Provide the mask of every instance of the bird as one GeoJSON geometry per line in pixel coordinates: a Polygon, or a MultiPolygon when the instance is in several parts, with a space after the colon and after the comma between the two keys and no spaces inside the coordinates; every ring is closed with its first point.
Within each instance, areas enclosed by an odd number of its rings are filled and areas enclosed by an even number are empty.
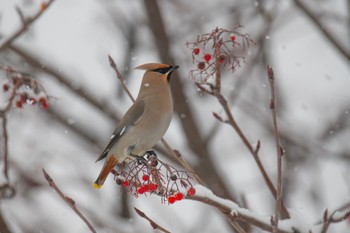
{"type": "Polygon", "coordinates": [[[140,69],[145,71],[140,87],[138,95],[134,103],[126,112],[118,124],[105,148],[95,162],[105,159],[102,169],[94,183],[94,188],[99,189],[102,187],[107,177],[117,164],[121,163],[127,158],[131,159],[140,158],[160,140],[166,132],[170,124],[173,113],[173,104],[170,86],[171,74],[180,66],[155,63],[147,63],[134,68],[140,69]]]}

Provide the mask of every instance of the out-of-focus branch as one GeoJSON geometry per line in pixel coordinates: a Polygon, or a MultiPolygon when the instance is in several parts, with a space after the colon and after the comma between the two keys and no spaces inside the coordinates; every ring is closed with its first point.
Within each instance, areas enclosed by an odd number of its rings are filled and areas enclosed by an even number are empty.
{"type": "Polygon", "coordinates": [[[0,232],[3,233],[11,233],[11,232],[8,226],[7,225],[7,224],[4,218],[3,217],[1,211],[0,214],[0,232]]]}
{"type": "Polygon", "coordinates": [[[9,48],[20,56],[29,64],[34,68],[40,70],[38,71],[43,71],[50,75],[57,81],[62,84],[67,88],[73,93],[84,99],[88,103],[95,108],[104,114],[105,114],[113,121],[119,121],[120,119],[113,111],[107,108],[105,104],[101,103],[91,96],[86,93],[90,93],[81,87],[76,87],[68,80],[73,80],[73,79],[65,76],[49,65],[40,63],[38,58],[37,58],[24,49],[19,47],[20,46],[9,45],[9,48]]]}
{"type": "Polygon", "coordinates": [[[44,169],[42,169],[44,176],[48,183],[59,195],[66,203],[83,221],[88,227],[89,228],[91,232],[96,233],[96,231],[89,221],[86,218],[78,209],[76,206],[75,201],[71,198],[65,195],[59,188],[55,183],[54,181],[44,169]]]}
{"type": "Polygon", "coordinates": [[[0,46],[0,51],[8,46],[17,38],[25,32],[48,8],[54,1],[55,0],[50,0],[46,3],[41,3],[45,5],[38,6],[39,11],[33,16],[26,19],[24,17],[20,10],[17,8],[18,13],[20,18],[21,18],[22,22],[23,23],[21,28],[20,28],[4,41],[0,46]]]}
{"type": "Polygon", "coordinates": [[[17,90],[20,86],[24,84],[22,79],[18,79],[18,80],[13,88],[10,96],[6,106],[2,109],[0,109],[0,119],[2,119],[2,125],[1,123],[3,142],[3,152],[4,156],[3,157],[4,163],[3,172],[5,177],[7,181],[9,181],[8,170],[8,141],[7,122],[7,115],[13,105],[14,99],[16,95],[17,90]]]}
{"type": "Polygon", "coordinates": [[[88,133],[85,129],[84,131],[84,127],[80,127],[76,124],[69,124],[69,122],[67,120],[67,116],[62,113],[62,111],[60,111],[54,108],[55,107],[51,107],[45,111],[47,113],[52,116],[54,120],[55,120],[66,127],[70,130],[78,135],[80,139],[82,139],[86,141],[89,145],[93,145],[99,148],[99,147],[103,147],[102,146],[99,142],[96,137],[93,137],[94,134],[90,133],[88,133]]]}
{"type": "Polygon", "coordinates": [[[116,65],[116,64],[110,55],[108,55],[108,60],[109,58],[110,65],[113,69],[115,72],[118,79],[119,80],[122,87],[132,101],[133,102],[135,102],[135,98],[134,98],[129,90],[126,86],[125,84],[125,80],[124,78],[119,71],[116,65]]]}
{"type": "Polygon", "coordinates": [[[134,207],[135,212],[141,217],[145,219],[149,222],[153,229],[161,231],[166,233],[170,233],[171,232],[167,230],[158,224],[153,220],[146,215],[145,213],[138,209],[139,208],[134,207]]]}
{"type": "Polygon", "coordinates": [[[8,173],[8,140],[7,123],[7,117],[5,114],[1,117],[2,119],[2,132],[3,156],[4,167],[3,168],[3,172],[6,179],[7,180],[9,180],[8,173]]]}
{"type": "Polygon", "coordinates": [[[273,70],[271,66],[267,65],[267,72],[270,89],[271,97],[270,101],[270,105],[269,107],[271,111],[272,117],[273,128],[275,140],[277,156],[277,185],[276,194],[275,215],[273,221],[273,231],[274,233],[278,233],[278,225],[281,208],[282,202],[282,158],[283,154],[282,153],[282,149],[280,144],[279,133],[277,124],[276,103],[275,84],[274,86],[275,79],[273,70]]]}
{"type": "Polygon", "coordinates": [[[316,25],[318,29],[325,37],[338,51],[338,52],[345,57],[349,63],[350,61],[350,52],[344,47],[340,44],[340,43],[328,29],[321,23],[319,18],[310,9],[307,5],[300,0],[296,0],[294,1],[296,5],[312,22],[316,25]]]}
{"type": "MultiPolygon", "coordinates": [[[[175,108],[175,112],[180,116],[182,114],[187,116],[179,122],[182,124],[189,147],[200,160],[201,162],[196,169],[196,171],[201,178],[205,181],[213,191],[221,196],[229,198],[232,200],[238,200],[231,192],[215,167],[207,145],[201,134],[189,104],[187,102],[187,97],[184,92],[184,88],[180,78],[177,72],[174,72],[172,80],[172,84],[173,92],[175,108]]],[[[170,64],[176,64],[175,60],[170,52],[170,43],[165,28],[158,4],[157,0],[146,0],[144,4],[149,21],[149,26],[153,34],[160,58],[170,64]]]]}

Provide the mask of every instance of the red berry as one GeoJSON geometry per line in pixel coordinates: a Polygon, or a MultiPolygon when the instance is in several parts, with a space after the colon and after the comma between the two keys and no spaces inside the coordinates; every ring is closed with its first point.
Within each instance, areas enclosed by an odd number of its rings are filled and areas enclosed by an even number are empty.
{"type": "Polygon", "coordinates": [[[147,185],[143,185],[145,186],[142,186],[144,192],[148,192],[150,190],[148,186],[147,185]]]}
{"type": "Polygon", "coordinates": [[[151,183],[148,185],[149,190],[152,191],[156,191],[157,189],[157,184],[151,183]]]}
{"type": "Polygon", "coordinates": [[[143,194],[145,192],[143,186],[142,186],[138,188],[137,191],[138,194],[143,194]]]}
{"type": "Polygon", "coordinates": [[[200,49],[198,48],[194,48],[193,51],[194,54],[197,55],[200,53],[200,49]]]}
{"type": "Polygon", "coordinates": [[[16,107],[18,108],[22,108],[22,101],[20,100],[19,99],[16,103],[16,107]]]}
{"type": "Polygon", "coordinates": [[[205,69],[205,65],[206,66],[204,62],[199,62],[197,66],[198,69],[201,70],[205,69]]]}
{"type": "Polygon", "coordinates": [[[129,186],[129,182],[126,180],[122,183],[123,187],[125,187],[129,186]]]}
{"type": "Polygon", "coordinates": [[[142,180],[144,181],[148,181],[149,180],[149,176],[145,174],[142,176],[142,180]]]}
{"type": "Polygon", "coordinates": [[[39,101],[41,104],[42,108],[47,109],[48,109],[49,105],[48,107],[47,99],[43,97],[42,96],[39,100],[39,101]]]}
{"type": "Polygon", "coordinates": [[[211,54],[208,54],[208,53],[203,56],[205,57],[203,57],[206,62],[209,62],[211,59],[211,54]]]}
{"type": "Polygon", "coordinates": [[[231,35],[230,39],[232,40],[230,41],[235,41],[236,37],[233,35],[231,35]]]}
{"type": "Polygon", "coordinates": [[[139,193],[140,194],[144,194],[144,193],[149,191],[149,188],[145,185],[142,186],[137,189],[138,194],[139,193]]]}
{"type": "Polygon", "coordinates": [[[191,196],[195,195],[196,191],[195,188],[191,187],[190,187],[187,192],[188,195],[191,196]]]}
{"type": "Polygon", "coordinates": [[[176,199],[174,196],[169,196],[168,199],[167,199],[169,204],[171,204],[175,203],[176,199]]]}
{"type": "Polygon", "coordinates": [[[9,90],[9,88],[10,88],[8,84],[4,84],[3,87],[3,89],[5,92],[9,90]]]}
{"type": "Polygon", "coordinates": [[[175,198],[178,202],[179,201],[183,199],[183,194],[180,192],[179,192],[175,194],[175,198]]]}

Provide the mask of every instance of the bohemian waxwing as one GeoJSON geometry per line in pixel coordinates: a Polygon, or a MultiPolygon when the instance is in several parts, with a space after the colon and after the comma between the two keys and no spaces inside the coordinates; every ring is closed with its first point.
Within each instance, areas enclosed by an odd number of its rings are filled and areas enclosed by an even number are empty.
{"type": "Polygon", "coordinates": [[[173,105],[170,87],[169,85],[171,73],[180,66],[172,66],[165,64],[149,63],[141,65],[135,68],[146,70],[140,88],[139,93],[135,102],[127,111],[117,126],[109,142],[99,157],[97,158],[96,162],[106,158],[105,162],[101,171],[94,184],[94,188],[101,188],[109,174],[117,164],[122,162],[127,158],[134,159],[139,156],[143,156],[147,150],[151,149],[163,136],[169,127],[173,112],[173,105]]]}

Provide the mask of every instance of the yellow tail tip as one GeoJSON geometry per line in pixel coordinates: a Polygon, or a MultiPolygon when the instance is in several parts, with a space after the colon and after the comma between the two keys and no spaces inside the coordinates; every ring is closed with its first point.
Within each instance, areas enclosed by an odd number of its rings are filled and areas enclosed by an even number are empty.
{"type": "Polygon", "coordinates": [[[103,186],[100,184],[94,183],[94,187],[95,189],[99,189],[103,186]]]}

